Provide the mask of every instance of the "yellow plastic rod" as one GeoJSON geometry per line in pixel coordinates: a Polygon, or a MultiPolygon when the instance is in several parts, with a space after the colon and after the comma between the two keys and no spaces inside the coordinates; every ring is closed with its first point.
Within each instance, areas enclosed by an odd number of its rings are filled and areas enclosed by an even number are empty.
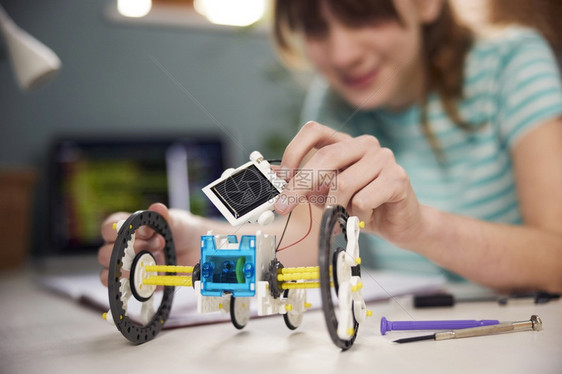
{"type": "Polygon", "coordinates": [[[143,284],[147,285],[168,286],[181,286],[192,287],[192,276],[151,276],[143,280],[143,284]]]}
{"type": "Polygon", "coordinates": [[[314,267],[300,267],[282,268],[278,270],[278,274],[288,274],[295,273],[314,272],[318,272],[320,267],[316,266],[314,267]]]}
{"type": "MultiPolygon", "coordinates": [[[[314,267],[298,267],[286,268],[278,269],[277,274],[285,274],[304,273],[319,273],[319,270],[320,271],[318,266],[314,267]]],[[[329,273],[331,277],[332,271],[332,266],[329,267],[329,273]]]]}
{"type": "Polygon", "coordinates": [[[304,273],[298,273],[282,274],[278,274],[277,276],[277,280],[280,281],[285,281],[306,280],[317,280],[321,277],[319,272],[306,272],[304,273]]]}
{"type": "MultiPolygon", "coordinates": [[[[289,283],[283,283],[281,284],[281,288],[285,290],[288,289],[305,289],[320,288],[320,282],[301,282],[295,283],[297,282],[293,282],[289,283]]],[[[333,287],[333,282],[331,282],[330,286],[333,287]]]]}
{"type": "Polygon", "coordinates": [[[148,265],[145,267],[145,271],[150,272],[164,272],[185,273],[192,273],[194,267],[192,266],[184,266],[164,265],[148,265]]]}

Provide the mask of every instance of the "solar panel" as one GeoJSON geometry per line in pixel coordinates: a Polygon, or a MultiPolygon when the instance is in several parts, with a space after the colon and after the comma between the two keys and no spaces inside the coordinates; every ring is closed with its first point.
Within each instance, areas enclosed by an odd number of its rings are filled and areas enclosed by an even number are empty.
{"type": "Polygon", "coordinates": [[[203,191],[231,224],[236,225],[249,221],[256,221],[259,217],[259,215],[267,210],[273,210],[273,206],[275,199],[280,193],[285,184],[284,180],[278,178],[271,168],[268,162],[263,160],[262,156],[256,157],[253,152],[253,160],[245,164],[229,173],[205,187],[203,191]]]}

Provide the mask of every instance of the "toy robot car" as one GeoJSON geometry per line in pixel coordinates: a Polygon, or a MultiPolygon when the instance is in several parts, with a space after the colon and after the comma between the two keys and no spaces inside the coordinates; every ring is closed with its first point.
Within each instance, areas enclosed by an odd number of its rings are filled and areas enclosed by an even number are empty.
{"type": "Polygon", "coordinates": [[[344,351],[352,346],[357,335],[359,325],[370,314],[363,300],[358,239],[361,223],[357,217],[350,217],[342,206],[327,206],[322,218],[319,242],[319,266],[285,268],[276,258],[277,249],[275,237],[262,231],[273,218],[273,207],[276,198],[285,186],[285,181],[277,178],[269,164],[257,151],[250,156],[250,161],[236,169],[226,170],[222,177],[203,189],[219,210],[231,224],[238,225],[247,222],[259,222],[262,226],[252,235],[214,235],[211,231],[201,237],[201,261],[193,266],[177,266],[174,244],[170,228],[162,216],[152,211],[139,211],[115,225],[118,233],[110,261],[108,290],[110,309],[105,316],[129,340],[135,343],[144,343],[154,338],[162,328],[170,313],[175,287],[193,287],[197,297],[197,309],[199,313],[223,311],[229,313],[234,326],[240,330],[249,321],[251,300],[257,303],[257,315],[282,314],[288,329],[296,329],[301,323],[304,311],[309,307],[306,297],[307,289],[320,288],[323,310],[331,340],[344,351]],[[134,252],[135,232],[140,226],[149,226],[165,239],[161,264],[149,251],[134,252]],[[141,303],[140,318],[134,320],[126,313],[131,297],[141,303]],[[158,286],[163,286],[163,291],[157,291],[158,286]],[[160,304],[155,308],[157,298],[160,304]]]}

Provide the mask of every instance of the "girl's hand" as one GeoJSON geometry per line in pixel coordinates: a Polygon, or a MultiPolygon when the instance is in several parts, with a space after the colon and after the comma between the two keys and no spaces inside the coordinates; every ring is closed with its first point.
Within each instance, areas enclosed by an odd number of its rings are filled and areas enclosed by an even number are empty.
{"type": "MultiPolygon", "coordinates": [[[[170,210],[164,205],[160,203],[150,205],[149,210],[160,213],[166,220],[171,229],[176,251],[177,261],[179,265],[194,265],[199,259],[200,254],[199,239],[200,232],[197,218],[186,211],[170,210]]],[[[98,261],[104,267],[100,274],[101,281],[106,287],[108,283],[108,270],[111,256],[114,244],[117,237],[117,231],[113,229],[113,224],[121,220],[127,219],[130,214],[122,212],[111,214],[103,223],[101,228],[102,236],[105,242],[100,248],[98,252],[98,261]]],[[[152,252],[158,262],[162,263],[162,252],[165,242],[163,237],[147,226],[142,226],[136,232],[134,247],[136,253],[145,250],[152,252]]]]}
{"type": "Polygon", "coordinates": [[[352,137],[334,130],[315,122],[308,122],[288,145],[283,156],[280,173],[287,176],[289,180],[288,186],[277,201],[275,208],[278,213],[286,214],[307,198],[312,202],[320,205],[337,204],[344,206],[351,215],[357,216],[365,222],[367,230],[403,248],[415,240],[421,229],[422,223],[420,206],[410,184],[408,176],[402,167],[398,165],[391,150],[381,147],[377,139],[371,136],[352,137]],[[299,170],[300,163],[314,150],[313,154],[299,170]]]}

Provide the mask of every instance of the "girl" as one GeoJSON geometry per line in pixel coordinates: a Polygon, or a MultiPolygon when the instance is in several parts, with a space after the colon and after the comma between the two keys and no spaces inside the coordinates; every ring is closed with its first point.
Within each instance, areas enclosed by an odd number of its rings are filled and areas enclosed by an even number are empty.
{"type": "MultiPolygon", "coordinates": [[[[301,50],[321,77],[313,84],[305,105],[304,118],[308,121],[284,151],[281,170],[290,182],[276,204],[277,213],[286,214],[298,207],[303,198],[323,197],[328,201],[342,205],[366,222],[365,231],[373,234],[374,247],[371,261],[379,266],[412,271],[435,271],[440,266],[478,283],[503,291],[526,290],[562,291],[562,95],[558,71],[551,52],[542,38],[528,29],[510,29],[502,36],[487,40],[478,39],[455,19],[451,5],[445,0],[278,0],[275,7],[275,39],[285,56],[293,57],[301,50]],[[322,187],[321,170],[337,170],[336,188],[322,187]],[[306,188],[296,182],[304,171],[313,179],[306,188]]],[[[170,217],[178,246],[190,247],[185,240],[213,223],[174,211],[170,217]]],[[[117,217],[110,217],[102,230],[108,243],[100,251],[100,262],[107,266],[115,234],[107,228],[117,217]]],[[[147,247],[160,248],[162,240],[146,232],[147,247]]],[[[305,259],[312,250],[293,251],[295,255],[305,259]]],[[[305,214],[294,214],[292,220],[307,220],[305,214]]],[[[315,247],[314,231],[307,247],[315,247]]],[[[169,214],[163,206],[152,206],[156,210],[169,214]]]]}

